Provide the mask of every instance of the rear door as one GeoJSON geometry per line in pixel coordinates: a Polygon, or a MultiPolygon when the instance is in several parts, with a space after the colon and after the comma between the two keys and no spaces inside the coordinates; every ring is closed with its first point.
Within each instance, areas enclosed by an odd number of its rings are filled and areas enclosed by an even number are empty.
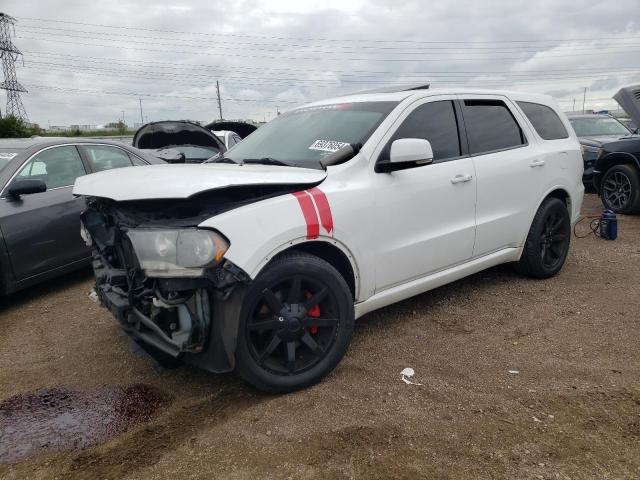
{"type": "Polygon", "coordinates": [[[82,199],[73,197],[72,190],[76,178],[87,173],[76,146],[68,145],[45,148],[33,156],[18,171],[15,178],[24,179],[41,179],[47,184],[47,191],[14,198],[7,197],[6,190],[2,194],[3,212],[0,222],[15,277],[18,281],[90,257],[90,251],[79,236],[80,213],[84,203],[82,199]]]}
{"type": "Polygon", "coordinates": [[[545,162],[540,156],[535,137],[528,128],[520,113],[506,97],[495,95],[460,95],[460,105],[463,115],[469,150],[477,174],[476,235],[473,257],[478,257],[508,247],[519,247],[528,231],[532,208],[541,197],[545,184],[545,162]]]}

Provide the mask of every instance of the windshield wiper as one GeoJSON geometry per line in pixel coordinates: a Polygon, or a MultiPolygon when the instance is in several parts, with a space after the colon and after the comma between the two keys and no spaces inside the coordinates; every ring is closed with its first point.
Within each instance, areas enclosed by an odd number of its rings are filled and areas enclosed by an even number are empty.
{"type": "Polygon", "coordinates": [[[213,157],[206,160],[202,163],[226,163],[241,164],[242,162],[237,161],[228,157],[227,157],[221,156],[223,157],[213,157]]]}
{"type": "Polygon", "coordinates": [[[277,165],[275,166],[297,166],[294,164],[290,164],[274,158],[270,157],[266,157],[262,158],[253,158],[243,159],[243,163],[252,164],[277,165]]]}

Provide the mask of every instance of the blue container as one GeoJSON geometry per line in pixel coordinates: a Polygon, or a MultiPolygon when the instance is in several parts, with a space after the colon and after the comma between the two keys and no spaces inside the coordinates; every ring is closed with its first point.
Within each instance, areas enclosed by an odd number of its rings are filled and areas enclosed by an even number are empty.
{"type": "Polygon", "coordinates": [[[603,211],[600,220],[599,227],[599,234],[601,238],[608,240],[615,240],[617,237],[617,218],[615,212],[608,209],[603,211]]]}

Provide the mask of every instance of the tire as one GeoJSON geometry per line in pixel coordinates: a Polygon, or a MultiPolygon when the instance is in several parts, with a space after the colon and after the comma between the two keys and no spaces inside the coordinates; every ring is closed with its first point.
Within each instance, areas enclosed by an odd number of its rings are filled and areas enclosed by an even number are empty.
{"type": "Polygon", "coordinates": [[[568,253],[571,235],[571,223],[569,213],[565,204],[557,198],[549,197],[544,200],[535,215],[526,240],[520,260],[516,265],[516,269],[523,274],[535,278],[548,278],[557,274],[561,269],[568,253]]]}
{"type": "Polygon", "coordinates": [[[612,167],[605,172],[600,183],[600,189],[599,193],[605,207],[612,210],[617,213],[625,214],[636,213],[640,211],[640,176],[637,169],[633,166],[625,164],[620,164],[612,167]]]}
{"type": "Polygon", "coordinates": [[[242,379],[257,389],[273,393],[285,393],[308,387],[317,383],[335,368],[347,351],[352,335],[354,323],[354,304],[350,289],[344,279],[334,267],[320,258],[307,254],[295,252],[277,258],[265,268],[246,291],[240,316],[238,339],[236,351],[236,371],[242,379]]]}

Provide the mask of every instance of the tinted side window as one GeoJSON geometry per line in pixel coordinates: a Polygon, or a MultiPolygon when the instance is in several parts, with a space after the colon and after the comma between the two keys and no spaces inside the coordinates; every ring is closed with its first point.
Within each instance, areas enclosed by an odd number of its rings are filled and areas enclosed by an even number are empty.
{"type": "Polygon", "coordinates": [[[127,153],[119,148],[107,146],[102,146],[86,145],[84,147],[93,170],[97,172],[116,168],[129,167],[133,165],[127,153]]]}
{"type": "Polygon", "coordinates": [[[540,137],[546,140],[551,140],[568,138],[568,133],[561,120],[555,112],[550,107],[536,103],[524,102],[516,102],[523,111],[540,137]]]}
{"type": "Polygon", "coordinates": [[[36,155],[22,168],[18,174],[18,178],[23,179],[39,179],[45,182],[48,189],[70,186],[74,184],[76,178],[87,174],[78,152],[74,146],[61,146],[44,150],[36,155]]]}
{"type": "Polygon", "coordinates": [[[396,139],[410,138],[427,139],[431,144],[434,155],[434,161],[457,157],[461,155],[460,142],[454,106],[452,101],[438,101],[424,104],[416,108],[403,122],[392,137],[381,154],[381,159],[389,159],[391,143],[396,139]]]}
{"type": "Polygon", "coordinates": [[[471,154],[478,154],[525,145],[526,141],[520,127],[504,102],[497,100],[463,100],[463,112],[469,145],[471,154]]]}

